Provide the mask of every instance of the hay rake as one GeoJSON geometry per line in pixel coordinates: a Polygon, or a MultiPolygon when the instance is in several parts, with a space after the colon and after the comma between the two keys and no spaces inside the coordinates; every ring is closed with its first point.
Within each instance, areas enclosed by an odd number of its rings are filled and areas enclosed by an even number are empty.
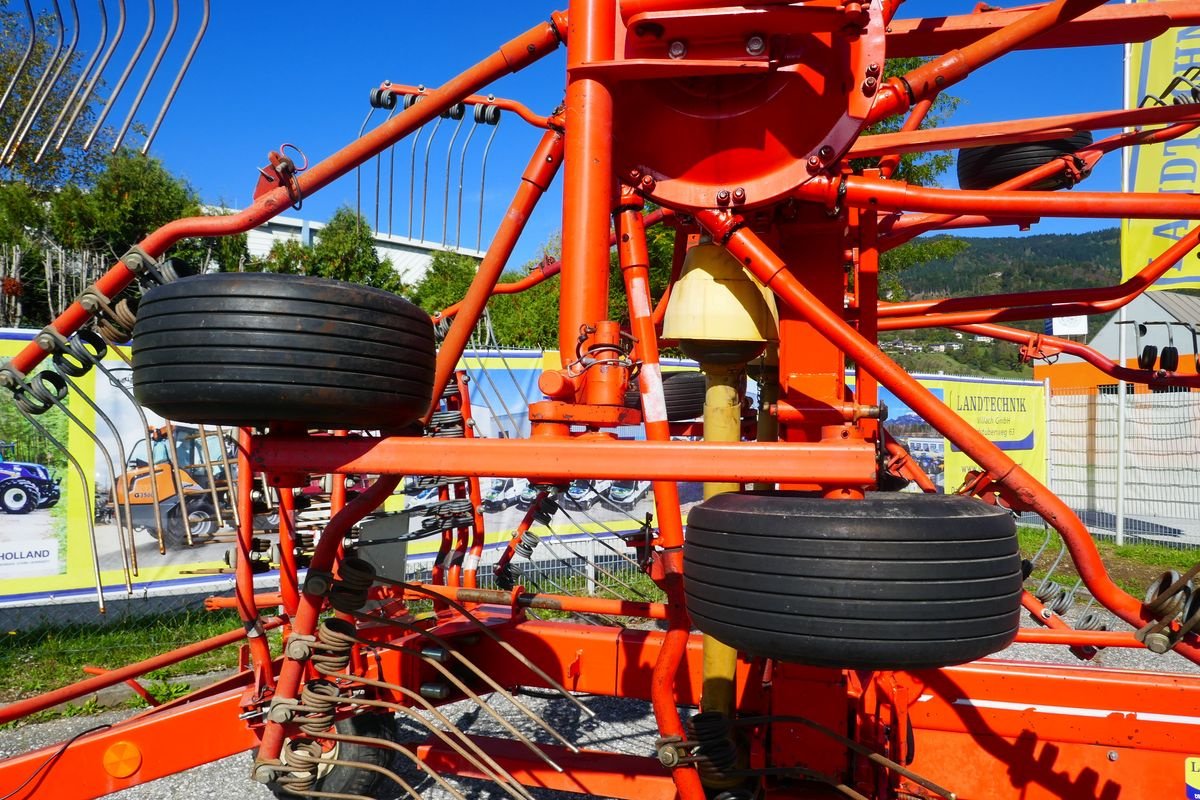
{"type": "MultiPolygon", "coordinates": [[[[948,326],[1020,344],[1031,358],[1073,351],[1118,380],[1195,388],[1196,376],[1118,365],[1080,344],[1005,327],[1003,321],[1105,311],[1128,302],[1200,242],[1195,227],[1122,286],[897,303],[878,301],[879,254],[922,232],[1060,216],[1200,219],[1195,196],[1044,190],[1078,184],[1106,152],[1186,135],[1200,122],[1191,103],[920,131],[935,96],[1012,49],[1138,41],[1200,18],[1193,1],[1113,6],[1081,0],[928,21],[896,19],[899,2],[734,4],[720,0],[576,0],[458,76],[392,105],[387,85],[372,96],[389,118],[303,173],[275,157],[253,206],[228,217],[179,220],[147,236],[0,372],[0,380],[27,409],[62,403],[59,385],[34,371],[50,352],[95,321],[133,334],[134,395],[167,418],[239,427],[237,594],[244,629],[0,710],[5,722],[203,650],[244,639],[249,669],[222,684],[55,748],[0,765],[0,789],[15,796],[95,796],[256,746],[253,776],[283,795],[369,797],[385,778],[411,796],[421,789],[393,768],[393,754],[452,796],[464,795],[447,775],[483,778],[511,797],[531,797],[533,787],[620,798],[1171,797],[1194,787],[1200,684],[1194,677],[987,660],[1014,641],[1069,647],[1082,657],[1100,647],[1144,648],[1200,661],[1193,571],[1159,579],[1140,600],[1111,581],[1085,526],[1063,502],[877,349],[879,330],[948,326]],[[160,260],[179,238],[243,232],[382,155],[427,124],[466,119],[464,104],[499,78],[567,45],[567,102],[553,114],[465,298],[433,320],[396,296],[318,279],[226,274],[174,280],[160,260]],[[528,407],[529,438],[473,438],[464,376],[457,368],[529,214],[563,166],[563,254],[505,292],[559,276],[559,369],[546,370],[528,407]],[[651,481],[656,512],[639,536],[603,540],[648,573],[664,597],[640,599],[526,591],[512,562],[548,540],[569,554],[577,547],[553,530],[572,481],[651,481]],[[899,155],[934,148],[993,146],[1001,154],[1086,129],[1143,125],[1012,175],[975,174],[987,189],[925,189],[892,179],[899,155]],[[365,532],[406,476],[424,476],[441,494],[427,533],[441,533],[443,553],[427,583],[391,574],[363,557],[365,532]],[[515,694],[515,687],[544,688],[586,714],[586,694],[641,699],[652,707],[659,734],[652,751],[639,756],[578,747],[515,694]],[[878,388],[883,385],[979,464],[955,495],[942,496],[885,427],[878,388]],[[522,476],[536,488],[524,521],[493,569],[502,589],[478,587],[480,477],[522,476]],[[1046,605],[1024,586],[1012,512],[1037,512],[1057,532],[1081,582],[1046,605]],[[255,473],[281,491],[280,593],[255,595],[251,492],[255,473]],[[379,476],[349,502],[333,482],[332,517],[310,544],[294,528],[291,490],[319,474],[379,476]],[[705,371],[703,427],[677,419],[682,387],[662,377],[662,343],[678,343],[705,371]],[[645,227],[669,223],[678,235],[670,299],[651,297],[645,227]],[[438,709],[463,699],[506,731],[501,737],[472,735],[438,709]],[[1072,626],[1057,612],[1085,591],[1113,620],[1072,626]],[[750,364],[765,386],[761,414],[744,419],[739,379],[750,364]],[[607,319],[612,244],[629,306],[627,322],[607,319]],[[689,511],[685,533],[678,484],[682,481],[704,481],[706,500],[689,511]],[[886,57],[931,56],[906,75],[887,77],[886,57]],[[134,324],[113,303],[136,284],[143,289],[134,324]],[[864,134],[871,123],[909,113],[898,133],[864,134]],[[182,730],[205,730],[201,747],[176,746],[182,730]],[[285,626],[283,653],[272,653],[265,630],[285,626]],[[641,425],[644,440],[617,441],[613,429],[641,425]],[[533,617],[544,610],[587,618],[588,624],[533,617]],[[878,166],[852,170],[850,158],[879,158],[878,166]],[[616,617],[650,620],[646,628],[611,624],[616,617]],[[399,742],[392,715],[414,723],[399,742]],[[1019,627],[1023,607],[1042,627],[1019,627]],[[909,480],[925,492],[894,491],[909,480]]],[[[442,193],[443,239],[448,238],[449,174],[442,193]]]]}

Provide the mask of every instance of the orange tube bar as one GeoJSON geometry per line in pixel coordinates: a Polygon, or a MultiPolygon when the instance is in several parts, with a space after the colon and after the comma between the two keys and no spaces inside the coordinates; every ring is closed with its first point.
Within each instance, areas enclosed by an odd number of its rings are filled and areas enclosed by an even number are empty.
{"type": "MultiPolygon", "coordinates": [[[[467,440],[407,437],[370,438],[353,436],[338,439],[277,436],[256,437],[253,457],[257,471],[288,473],[305,469],[388,475],[461,475],[483,477],[499,474],[521,476],[540,482],[559,482],[585,475],[598,479],[634,479],[645,480],[820,483],[831,486],[856,486],[872,480],[875,473],[874,447],[850,442],[736,443],[567,439],[483,439],[467,440]]],[[[324,569],[314,560],[313,569],[324,569]]]]}
{"type": "MultiPolygon", "coordinates": [[[[628,600],[525,592],[515,595],[516,605],[521,608],[530,608],[591,614],[628,616],[655,619],[668,619],[666,604],[629,601],[628,600]]],[[[422,590],[462,603],[470,603],[511,606],[514,600],[513,594],[507,591],[472,588],[461,588],[430,584],[419,584],[422,590]]]]}
{"type": "Polygon", "coordinates": [[[1111,647],[1144,649],[1145,645],[1134,638],[1133,633],[1118,631],[1086,631],[1074,629],[1030,628],[1020,628],[1015,642],[1032,644],[1065,645],[1076,647],[1111,647]]]}

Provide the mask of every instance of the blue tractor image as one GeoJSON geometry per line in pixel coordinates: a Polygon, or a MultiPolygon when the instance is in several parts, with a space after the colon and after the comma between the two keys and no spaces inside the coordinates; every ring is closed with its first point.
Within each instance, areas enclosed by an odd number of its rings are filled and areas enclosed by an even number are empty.
{"type": "Polygon", "coordinates": [[[0,442],[0,510],[12,514],[25,514],[40,508],[49,508],[57,504],[61,497],[60,478],[53,477],[48,467],[38,464],[12,460],[15,456],[16,445],[12,442],[0,442]]]}

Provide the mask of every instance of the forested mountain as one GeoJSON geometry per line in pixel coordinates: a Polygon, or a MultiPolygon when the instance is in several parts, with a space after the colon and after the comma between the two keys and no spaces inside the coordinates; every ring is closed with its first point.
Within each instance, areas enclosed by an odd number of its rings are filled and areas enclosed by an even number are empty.
{"type": "Polygon", "coordinates": [[[912,299],[1032,291],[1059,288],[1110,285],[1120,281],[1119,229],[1113,228],[1081,234],[1049,234],[1024,237],[969,238],[965,249],[952,257],[913,266],[899,274],[899,283],[912,299]]]}

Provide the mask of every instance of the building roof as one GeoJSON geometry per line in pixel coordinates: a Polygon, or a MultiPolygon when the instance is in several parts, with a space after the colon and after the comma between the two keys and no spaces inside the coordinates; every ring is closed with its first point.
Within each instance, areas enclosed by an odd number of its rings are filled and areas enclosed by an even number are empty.
{"type": "Polygon", "coordinates": [[[1146,292],[1145,296],[1152,300],[1177,321],[1200,325],[1200,297],[1171,291],[1146,292]]]}

